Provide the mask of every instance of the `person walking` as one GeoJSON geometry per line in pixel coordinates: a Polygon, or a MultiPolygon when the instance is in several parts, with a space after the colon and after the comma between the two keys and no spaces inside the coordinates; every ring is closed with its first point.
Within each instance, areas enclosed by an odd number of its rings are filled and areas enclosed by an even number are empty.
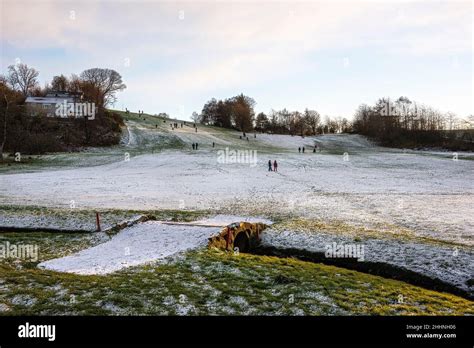
{"type": "Polygon", "coordinates": [[[272,171],[272,163],[270,159],[268,162],[268,171],[272,171]]]}
{"type": "Polygon", "coordinates": [[[213,142],[212,145],[213,149],[215,146],[215,142],[213,142]]]}
{"type": "Polygon", "coordinates": [[[298,150],[300,154],[301,152],[301,147],[298,147],[298,150]]]}
{"type": "Polygon", "coordinates": [[[198,143],[195,144],[196,150],[198,150],[198,143]]]}
{"type": "Polygon", "coordinates": [[[195,148],[195,144],[193,142],[192,145],[193,151],[195,148]]]}
{"type": "Polygon", "coordinates": [[[305,147],[303,147],[302,150],[303,153],[305,153],[305,147]]]}
{"type": "Polygon", "coordinates": [[[274,171],[277,172],[278,165],[276,160],[274,160],[273,167],[274,171]]]}

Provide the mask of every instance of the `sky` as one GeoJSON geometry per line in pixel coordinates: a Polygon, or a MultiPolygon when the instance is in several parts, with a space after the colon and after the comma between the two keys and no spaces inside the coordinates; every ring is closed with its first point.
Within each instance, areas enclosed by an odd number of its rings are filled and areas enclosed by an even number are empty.
{"type": "Polygon", "coordinates": [[[462,118],[474,113],[473,80],[473,1],[376,1],[219,1],[85,0],[81,1],[55,0],[0,0],[0,72],[5,75],[8,66],[20,62],[36,68],[42,85],[56,75],[78,74],[86,69],[96,67],[114,69],[122,75],[126,90],[118,94],[117,109],[143,110],[154,115],[164,111],[174,117],[189,118],[193,111],[200,112],[205,102],[212,98],[223,99],[243,93],[256,99],[256,113],[282,109],[295,110],[314,109],[325,115],[351,118],[360,103],[372,104],[380,97],[397,98],[402,95],[445,112],[452,111],[462,118]]]}

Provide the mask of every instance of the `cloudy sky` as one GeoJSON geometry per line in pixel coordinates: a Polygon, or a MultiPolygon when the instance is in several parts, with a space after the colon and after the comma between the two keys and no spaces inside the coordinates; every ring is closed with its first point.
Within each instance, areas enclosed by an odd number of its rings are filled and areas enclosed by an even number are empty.
{"type": "Polygon", "coordinates": [[[316,109],[323,115],[351,117],[359,103],[372,103],[381,96],[397,97],[403,95],[445,111],[452,111],[463,117],[473,113],[473,6],[471,1],[279,1],[137,1],[87,0],[83,1],[15,0],[0,0],[1,72],[5,73],[8,65],[21,61],[39,70],[42,84],[58,74],[71,75],[92,67],[112,68],[118,71],[127,85],[126,91],[120,93],[116,108],[142,109],[150,113],[167,112],[173,116],[188,117],[194,111],[200,111],[204,103],[212,97],[224,98],[243,93],[253,97],[257,101],[256,110],[265,112],[286,107],[291,110],[316,109]]]}

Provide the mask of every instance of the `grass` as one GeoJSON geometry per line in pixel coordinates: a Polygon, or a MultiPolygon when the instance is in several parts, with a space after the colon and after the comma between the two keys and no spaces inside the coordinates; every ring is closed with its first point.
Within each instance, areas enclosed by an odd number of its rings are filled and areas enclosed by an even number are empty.
{"type": "Polygon", "coordinates": [[[272,226],[273,229],[280,230],[288,230],[304,232],[312,232],[317,233],[323,231],[328,233],[348,236],[352,236],[356,242],[368,238],[377,238],[392,239],[398,241],[410,241],[435,245],[442,246],[452,246],[465,247],[465,245],[453,242],[442,240],[421,236],[416,236],[412,230],[395,225],[386,223],[382,224],[380,223],[375,225],[373,229],[362,226],[351,225],[340,221],[328,221],[291,217],[281,220],[272,226]]]}
{"type": "Polygon", "coordinates": [[[54,228],[68,230],[75,230],[94,231],[96,228],[96,219],[95,215],[96,211],[100,212],[100,216],[102,229],[116,224],[126,220],[130,220],[138,215],[149,215],[154,217],[158,220],[175,221],[192,221],[209,215],[211,211],[203,210],[131,210],[103,209],[55,208],[39,206],[0,205],[0,216],[2,221],[14,221],[16,227],[25,226],[39,228],[54,228]]]}
{"type": "Polygon", "coordinates": [[[236,255],[216,250],[196,250],[161,262],[131,268],[104,276],[83,276],[42,270],[36,267],[38,262],[72,253],[103,241],[101,234],[1,233],[0,245],[7,241],[18,244],[37,244],[40,252],[38,261],[10,259],[0,259],[0,314],[7,315],[236,315],[450,315],[474,314],[474,302],[456,296],[427,290],[401,282],[326,265],[304,262],[296,260],[245,254],[236,255]]]}
{"type": "MultiPolygon", "coordinates": [[[[190,146],[184,142],[171,130],[169,126],[173,119],[167,120],[153,115],[145,114],[140,116],[135,113],[127,113],[114,110],[123,117],[133,134],[134,143],[129,145],[121,144],[107,147],[85,148],[79,152],[61,152],[42,155],[23,155],[20,162],[15,162],[13,157],[6,157],[4,162],[0,163],[0,174],[32,172],[43,170],[54,170],[72,167],[76,168],[103,165],[121,161],[125,159],[126,154],[131,158],[141,155],[156,153],[166,150],[184,150],[190,146]]],[[[264,152],[282,151],[276,147],[259,143],[247,142],[243,140],[239,141],[236,132],[228,129],[210,126],[198,125],[199,129],[205,130],[217,138],[231,143],[230,147],[234,149],[240,148],[245,149],[257,149],[264,152]]],[[[191,121],[186,121],[188,125],[193,125],[191,121]]]]}

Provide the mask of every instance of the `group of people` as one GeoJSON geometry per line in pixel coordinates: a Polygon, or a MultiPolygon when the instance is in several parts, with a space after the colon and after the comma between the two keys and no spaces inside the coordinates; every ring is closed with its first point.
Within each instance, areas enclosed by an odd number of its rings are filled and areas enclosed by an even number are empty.
{"type": "MultiPolygon", "coordinates": [[[[192,149],[194,150],[198,150],[198,143],[196,142],[197,143],[192,143],[192,149]]],[[[215,142],[213,142],[212,145],[213,149],[215,146],[215,142]]]]}
{"type": "Polygon", "coordinates": [[[268,171],[272,171],[277,172],[278,170],[278,164],[276,160],[274,160],[273,165],[273,169],[272,166],[272,162],[270,159],[268,162],[268,171]]]}
{"type": "MultiPolygon", "coordinates": [[[[300,152],[305,153],[305,148],[304,146],[302,147],[298,147],[299,154],[300,152]]],[[[316,153],[317,147],[317,145],[314,145],[313,152],[314,153],[316,153]]]]}
{"type": "MultiPolygon", "coordinates": [[[[241,140],[243,139],[247,139],[245,140],[249,141],[249,137],[247,136],[245,132],[243,132],[243,134],[238,137],[241,139],[241,140]]],[[[256,133],[254,133],[254,138],[256,138],[256,133]]]]}
{"type": "MultiPolygon", "coordinates": [[[[178,123],[176,122],[174,123],[170,123],[171,129],[174,130],[176,128],[178,128],[178,123]]],[[[183,128],[183,124],[181,121],[180,126],[181,124],[181,128],[183,128]]]]}

